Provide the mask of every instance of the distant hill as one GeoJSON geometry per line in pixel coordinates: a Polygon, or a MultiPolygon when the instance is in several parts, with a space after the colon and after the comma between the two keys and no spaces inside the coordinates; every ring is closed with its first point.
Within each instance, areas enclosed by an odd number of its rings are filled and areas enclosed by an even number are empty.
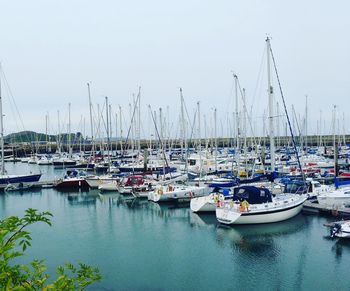
{"type": "MultiPolygon", "coordinates": [[[[45,142],[47,141],[52,142],[56,142],[58,136],[54,135],[47,135],[43,133],[39,133],[32,131],[23,131],[16,133],[12,133],[4,137],[4,142],[7,143],[13,143],[30,142],[28,143],[35,142],[45,142]]],[[[76,142],[80,139],[81,135],[81,133],[77,132],[79,133],[71,134],[71,139],[72,143],[76,142]]],[[[68,140],[68,135],[67,133],[63,133],[62,135],[61,133],[61,143],[66,143],[68,140]]]]}

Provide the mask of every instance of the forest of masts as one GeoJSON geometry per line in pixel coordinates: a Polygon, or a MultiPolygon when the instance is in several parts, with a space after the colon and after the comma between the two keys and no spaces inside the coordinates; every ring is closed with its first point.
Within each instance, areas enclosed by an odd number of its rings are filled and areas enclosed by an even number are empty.
{"type": "MultiPolygon", "coordinates": [[[[192,147],[203,150],[214,149],[220,147],[238,148],[245,151],[260,146],[269,146],[270,142],[267,126],[268,117],[265,112],[258,129],[257,121],[253,122],[253,111],[247,109],[245,93],[245,89],[240,87],[238,77],[234,74],[235,86],[235,111],[231,113],[221,114],[218,120],[217,108],[211,108],[209,119],[207,114],[201,114],[201,108],[199,100],[191,113],[187,109],[182,89],[179,90],[180,108],[177,123],[170,119],[177,114],[170,115],[169,107],[152,109],[151,105],[147,105],[147,114],[141,111],[141,86],[137,94],[133,94],[132,102],[127,110],[119,105],[115,111],[106,96],[103,103],[93,107],[89,82],[87,86],[88,91],[90,132],[86,131],[86,118],[81,115],[78,134],[72,134],[71,125],[71,103],[68,104],[68,120],[61,121],[60,112],[57,110],[57,127],[55,138],[52,137],[49,114],[45,114],[45,143],[34,138],[31,144],[35,146],[37,151],[48,150],[68,151],[77,150],[113,150],[118,149],[138,151],[145,148],[151,149],[160,148],[184,148],[192,147]],[[68,130],[63,134],[64,128],[68,130]]],[[[316,134],[308,134],[308,97],[305,95],[305,111],[303,115],[297,114],[292,104],[289,114],[296,142],[299,147],[318,146],[332,146],[335,140],[339,145],[345,145],[349,140],[349,136],[345,135],[345,114],[340,118],[335,105],[332,109],[332,117],[331,126],[323,117],[322,110],[316,127],[316,134]],[[324,134],[327,127],[330,129],[328,134],[324,134]]],[[[274,139],[277,147],[291,146],[292,141],[285,115],[281,113],[279,103],[275,102],[276,112],[274,116],[275,135],[274,139]]]]}

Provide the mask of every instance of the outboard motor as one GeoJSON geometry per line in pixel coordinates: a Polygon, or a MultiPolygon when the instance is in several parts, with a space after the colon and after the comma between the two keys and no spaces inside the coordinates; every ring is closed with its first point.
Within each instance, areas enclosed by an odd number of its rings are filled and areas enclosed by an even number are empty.
{"type": "Polygon", "coordinates": [[[330,233],[330,237],[333,238],[334,238],[337,233],[339,233],[339,232],[341,228],[341,224],[337,223],[336,222],[332,228],[331,226],[330,233]]]}

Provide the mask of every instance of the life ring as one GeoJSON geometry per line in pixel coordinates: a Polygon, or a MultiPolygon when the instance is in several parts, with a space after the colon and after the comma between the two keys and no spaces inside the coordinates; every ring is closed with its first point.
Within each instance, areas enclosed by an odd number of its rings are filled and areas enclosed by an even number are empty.
{"type": "Polygon", "coordinates": [[[160,187],[157,191],[158,194],[161,195],[163,194],[163,189],[161,188],[160,187]]]}

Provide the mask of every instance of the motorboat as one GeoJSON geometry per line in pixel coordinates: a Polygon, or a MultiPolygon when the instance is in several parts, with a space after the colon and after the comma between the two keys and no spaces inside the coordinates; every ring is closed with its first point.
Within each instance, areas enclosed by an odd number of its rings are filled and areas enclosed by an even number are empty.
{"type": "Polygon", "coordinates": [[[221,204],[216,209],[216,215],[217,219],[220,223],[229,225],[234,224],[248,224],[269,223],[283,221],[295,216],[302,210],[303,205],[307,198],[306,194],[283,193],[273,197],[270,191],[266,188],[251,186],[241,186],[234,189],[233,200],[221,204]]]}
{"type": "Polygon", "coordinates": [[[67,190],[82,189],[87,189],[89,188],[89,184],[85,181],[86,173],[82,171],[73,170],[69,170],[63,178],[64,179],[60,179],[54,183],[54,187],[57,189],[67,190]]]}
{"type": "Polygon", "coordinates": [[[347,221],[338,221],[325,225],[330,227],[330,237],[332,238],[336,237],[341,238],[350,238],[350,220],[345,220],[347,221]]]}
{"type": "Polygon", "coordinates": [[[343,187],[345,188],[340,188],[318,195],[317,198],[319,204],[328,207],[345,207],[349,205],[350,205],[350,187],[343,187]]]}

